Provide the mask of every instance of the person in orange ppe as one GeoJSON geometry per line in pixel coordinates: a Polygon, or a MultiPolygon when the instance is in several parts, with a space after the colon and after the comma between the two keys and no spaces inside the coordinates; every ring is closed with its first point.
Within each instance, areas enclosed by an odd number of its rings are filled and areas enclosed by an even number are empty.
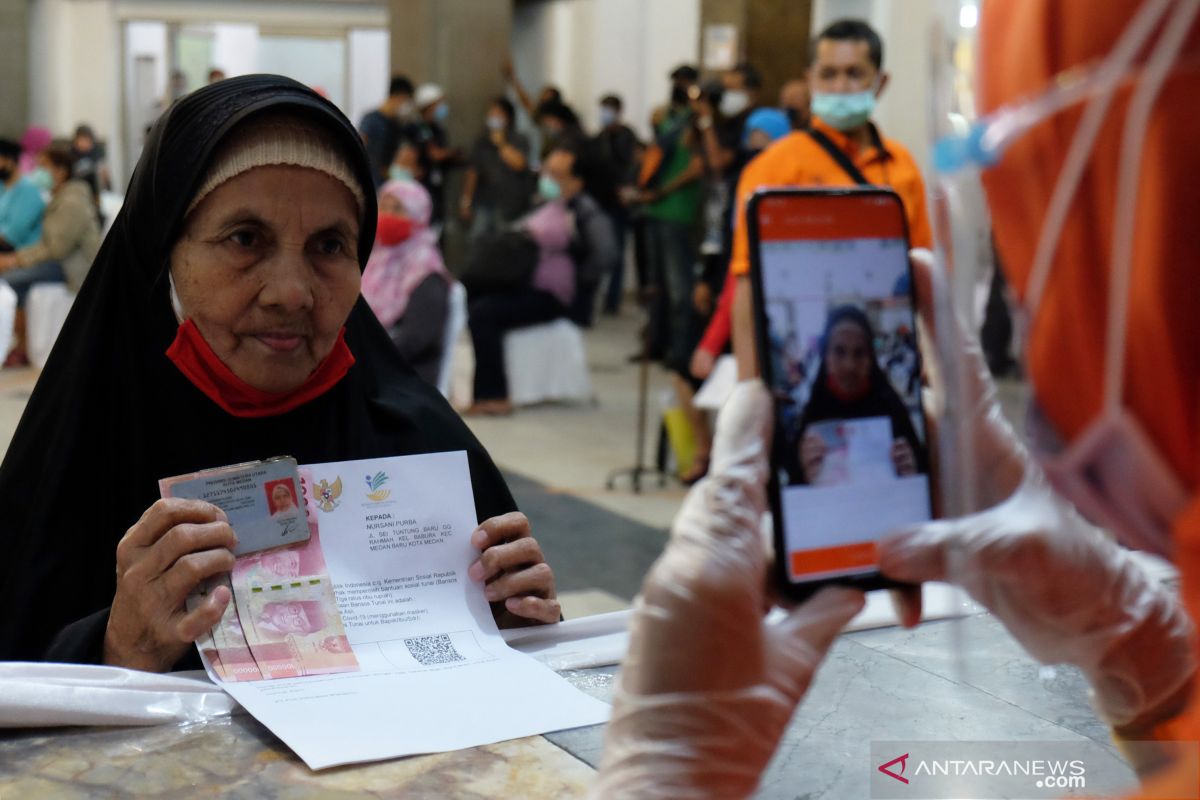
{"type": "Polygon", "coordinates": [[[849,186],[867,184],[891,187],[904,204],[913,247],[931,247],[932,233],[926,206],[925,185],[915,160],[900,142],[883,136],[871,120],[876,101],[888,86],[889,76],[883,69],[883,44],[877,33],[862,20],[845,19],[830,24],[814,40],[808,78],[812,98],[810,128],[791,133],[768,148],[746,167],[737,185],[730,274],[737,276],[733,302],[733,343],[742,379],[756,375],[748,277],[749,249],[744,209],[750,196],[759,188],[781,186],[849,186]]]}
{"type": "MultiPolygon", "coordinates": [[[[1089,681],[1097,711],[1111,726],[1118,743],[1151,742],[1132,755],[1147,797],[1195,797],[1195,762],[1178,759],[1173,743],[1200,742],[1200,702],[1194,681],[1199,648],[1194,623],[1200,608],[1200,292],[1190,268],[1200,256],[1190,201],[1200,169],[1200,117],[1193,108],[1200,77],[1193,67],[1200,52],[1199,3],[1186,0],[1096,5],[1088,0],[1030,0],[984,5],[980,30],[982,120],[1015,108],[1038,112],[1010,142],[981,159],[1002,264],[1030,319],[1027,364],[1039,424],[1030,432],[1036,460],[1007,425],[976,341],[948,335],[956,323],[927,314],[931,258],[913,251],[926,322],[938,325],[942,359],[955,359],[966,371],[963,424],[977,457],[975,513],[898,532],[881,543],[881,571],[902,581],[946,580],[960,584],[1041,662],[1075,664],[1089,681]],[[1121,540],[1172,557],[1182,576],[1179,595],[1152,579],[1123,548],[1078,512],[1109,527],[1121,540]],[[1079,105],[1056,106],[1028,99],[1053,93],[1061,73],[1088,64],[1097,77],[1079,105]]],[[[742,797],[751,793],[830,643],[864,603],[859,591],[826,587],[776,626],[762,622],[767,564],[759,529],[765,509],[773,404],[759,381],[741,383],[719,419],[711,475],[692,490],[674,523],[671,543],[649,574],[634,620],[594,797],[742,797]]],[[[901,604],[906,625],[919,619],[919,601],[910,593],[901,604]]]]}

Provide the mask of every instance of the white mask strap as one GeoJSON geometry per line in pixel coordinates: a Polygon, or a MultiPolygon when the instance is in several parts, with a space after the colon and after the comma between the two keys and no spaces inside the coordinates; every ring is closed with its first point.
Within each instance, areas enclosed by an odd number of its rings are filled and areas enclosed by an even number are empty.
{"type": "Polygon", "coordinates": [[[1141,7],[1100,69],[1104,77],[1098,80],[1102,87],[1088,104],[1078,126],[1054,189],[1041,230],[1025,293],[1025,305],[1028,322],[1032,325],[1052,269],[1054,257],[1067,216],[1115,92],[1137,55],[1141,51],[1174,0],[1147,0],[1141,7]]]}
{"type": "Polygon", "coordinates": [[[1139,82],[1130,101],[1122,137],[1121,160],[1119,166],[1110,273],[1107,321],[1104,395],[1104,412],[1114,414],[1119,410],[1122,400],[1130,283],[1133,264],[1133,244],[1144,139],[1149,117],[1163,85],[1200,9],[1200,0],[1178,0],[1178,6],[1165,25],[1165,33],[1148,60],[1143,78],[1139,82]]]}

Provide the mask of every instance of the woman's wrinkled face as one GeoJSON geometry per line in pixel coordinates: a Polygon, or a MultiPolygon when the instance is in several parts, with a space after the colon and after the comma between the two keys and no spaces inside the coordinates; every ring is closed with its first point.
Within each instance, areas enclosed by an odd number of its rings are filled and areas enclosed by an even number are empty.
{"type": "Polygon", "coordinates": [[[300,386],[331,351],[358,295],[361,275],[357,258],[359,223],[355,198],[343,183],[319,171],[294,166],[265,166],[244,172],[214,189],[187,218],[184,231],[171,252],[170,267],[185,320],[190,318],[221,361],[245,382],[264,392],[287,392],[300,386]]]}
{"type": "Polygon", "coordinates": [[[866,332],[854,322],[845,320],[836,324],[830,332],[825,356],[828,373],[839,389],[846,394],[860,394],[868,388],[870,369],[870,349],[866,332]]]}

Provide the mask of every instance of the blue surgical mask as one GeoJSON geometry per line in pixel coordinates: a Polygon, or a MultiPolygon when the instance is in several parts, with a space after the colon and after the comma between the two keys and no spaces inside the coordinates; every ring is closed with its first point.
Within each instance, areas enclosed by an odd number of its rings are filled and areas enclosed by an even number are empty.
{"type": "Polygon", "coordinates": [[[413,180],[414,178],[413,173],[408,169],[399,165],[392,165],[389,169],[388,175],[390,180],[413,180]]]}
{"type": "Polygon", "coordinates": [[[447,103],[443,102],[437,108],[434,113],[435,120],[439,122],[445,122],[449,115],[449,108],[447,103]]]}
{"type": "Polygon", "coordinates": [[[600,106],[598,117],[601,126],[606,127],[616,122],[617,118],[615,110],[606,106],[600,106]]]}
{"type": "Polygon", "coordinates": [[[865,91],[848,93],[813,92],[811,107],[813,114],[837,130],[848,131],[862,126],[869,120],[875,109],[876,103],[875,90],[873,87],[865,91]]]}
{"type": "Polygon", "coordinates": [[[496,116],[488,116],[486,119],[486,125],[489,130],[494,131],[503,130],[507,128],[507,121],[504,117],[496,116]]]}
{"type": "Polygon", "coordinates": [[[53,178],[47,169],[43,167],[38,167],[29,173],[27,177],[36,187],[42,191],[47,192],[53,188],[53,178]]]}
{"type": "Polygon", "coordinates": [[[561,188],[557,181],[546,175],[540,175],[538,185],[538,192],[545,200],[550,201],[558,199],[561,195],[561,188]]]}

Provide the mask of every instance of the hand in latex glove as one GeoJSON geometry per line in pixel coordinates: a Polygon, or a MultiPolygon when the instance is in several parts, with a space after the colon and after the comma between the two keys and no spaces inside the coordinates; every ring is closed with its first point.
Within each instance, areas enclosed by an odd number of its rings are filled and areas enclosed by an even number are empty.
{"type": "Polygon", "coordinates": [[[958,480],[964,472],[975,476],[969,487],[958,485],[943,488],[939,493],[946,501],[941,514],[972,513],[992,506],[1010,496],[1019,486],[1026,471],[1028,456],[1018,437],[1005,417],[997,396],[997,390],[976,336],[966,334],[956,317],[936,319],[933,287],[935,266],[932,252],[920,247],[909,252],[914,272],[921,343],[928,386],[922,396],[930,424],[930,449],[943,457],[939,477],[944,483],[949,475],[958,480]],[[954,415],[957,425],[954,431],[942,431],[944,407],[949,392],[958,399],[954,415]],[[956,446],[953,454],[941,450],[939,440],[949,436],[956,446]],[[968,458],[985,468],[964,469],[961,459],[968,458]]]}
{"type": "Polygon", "coordinates": [[[1080,667],[1091,684],[1098,711],[1113,725],[1153,724],[1170,714],[1194,671],[1191,622],[1173,593],[1152,579],[1132,557],[1098,529],[1086,522],[1068,502],[1059,497],[1034,469],[1015,495],[991,510],[958,519],[937,521],[889,538],[881,544],[881,571],[890,578],[913,582],[936,580],[960,584],[974,599],[989,609],[1032,656],[1045,663],[1068,663],[1080,667]]]}
{"type": "MultiPolygon", "coordinates": [[[[1115,724],[1156,722],[1176,700],[1194,671],[1191,623],[1171,592],[1152,581],[1124,550],[1091,525],[1049,487],[1002,413],[994,384],[975,337],[965,335],[957,319],[935,320],[932,311],[933,260],[928,250],[911,250],[923,333],[939,333],[941,358],[952,358],[960,373],[957,441],[971,443],[973,468],[957,471],[975,475],[965,512],[992,509],[957,519],[934,522],[885,540],[881,545],[881,569],[885,575],[903,581],[943,580],[958,584],[993,613],[1033,656],[1046,663],[1071,663],[1081,668],[1091,683],[1099,711],[1115,724]]],[[[946,391],[947,363],[930,358],[928,362],[934,418],[946,391]]],[[[920,618],[919,593],[901,593],[901,615],[909,625],[920,618]]]]}
{"type": "MultiPolygon", "coordinates": [[[[1028,453],[1006,418],[998,399],[997,389],[976,336],[967,334],[949,304],[949,289],[942,284],[941,298],[947,303],[939,307],[935,301],[934,283],[945,282],[949,277],[938,274],[933,254],[927,249],[917,248],[908,251],[916,290],[918,331],[924,366],[922,400],[928,424],[929,451],[938,455],[934,484],[937,516],[954,516],[973,513],[996,505],[1018,489],[1030,464],[1028,453]],[[947,416],[948,395],[956,399],[952,412],[947,416]]],[[[905,626],[914,627],[921,619],[920,587],[892,590],[897,614],[905,626]]]]}
{"type": "Polygon", "coordinates": [[[772,409],[769,395],[758,381],[739,384],[723,408],[717,428],[709,476],[691,490],[674,522],[671,542],[649,573],[636,610],[594,797],[740,797],[752,793],[802,695],[835,636],[863,605],[862,593],[844,588],[826,588],[777,625],[765,625],[767,562],[760,526],[765,508],[772,409]]]}

